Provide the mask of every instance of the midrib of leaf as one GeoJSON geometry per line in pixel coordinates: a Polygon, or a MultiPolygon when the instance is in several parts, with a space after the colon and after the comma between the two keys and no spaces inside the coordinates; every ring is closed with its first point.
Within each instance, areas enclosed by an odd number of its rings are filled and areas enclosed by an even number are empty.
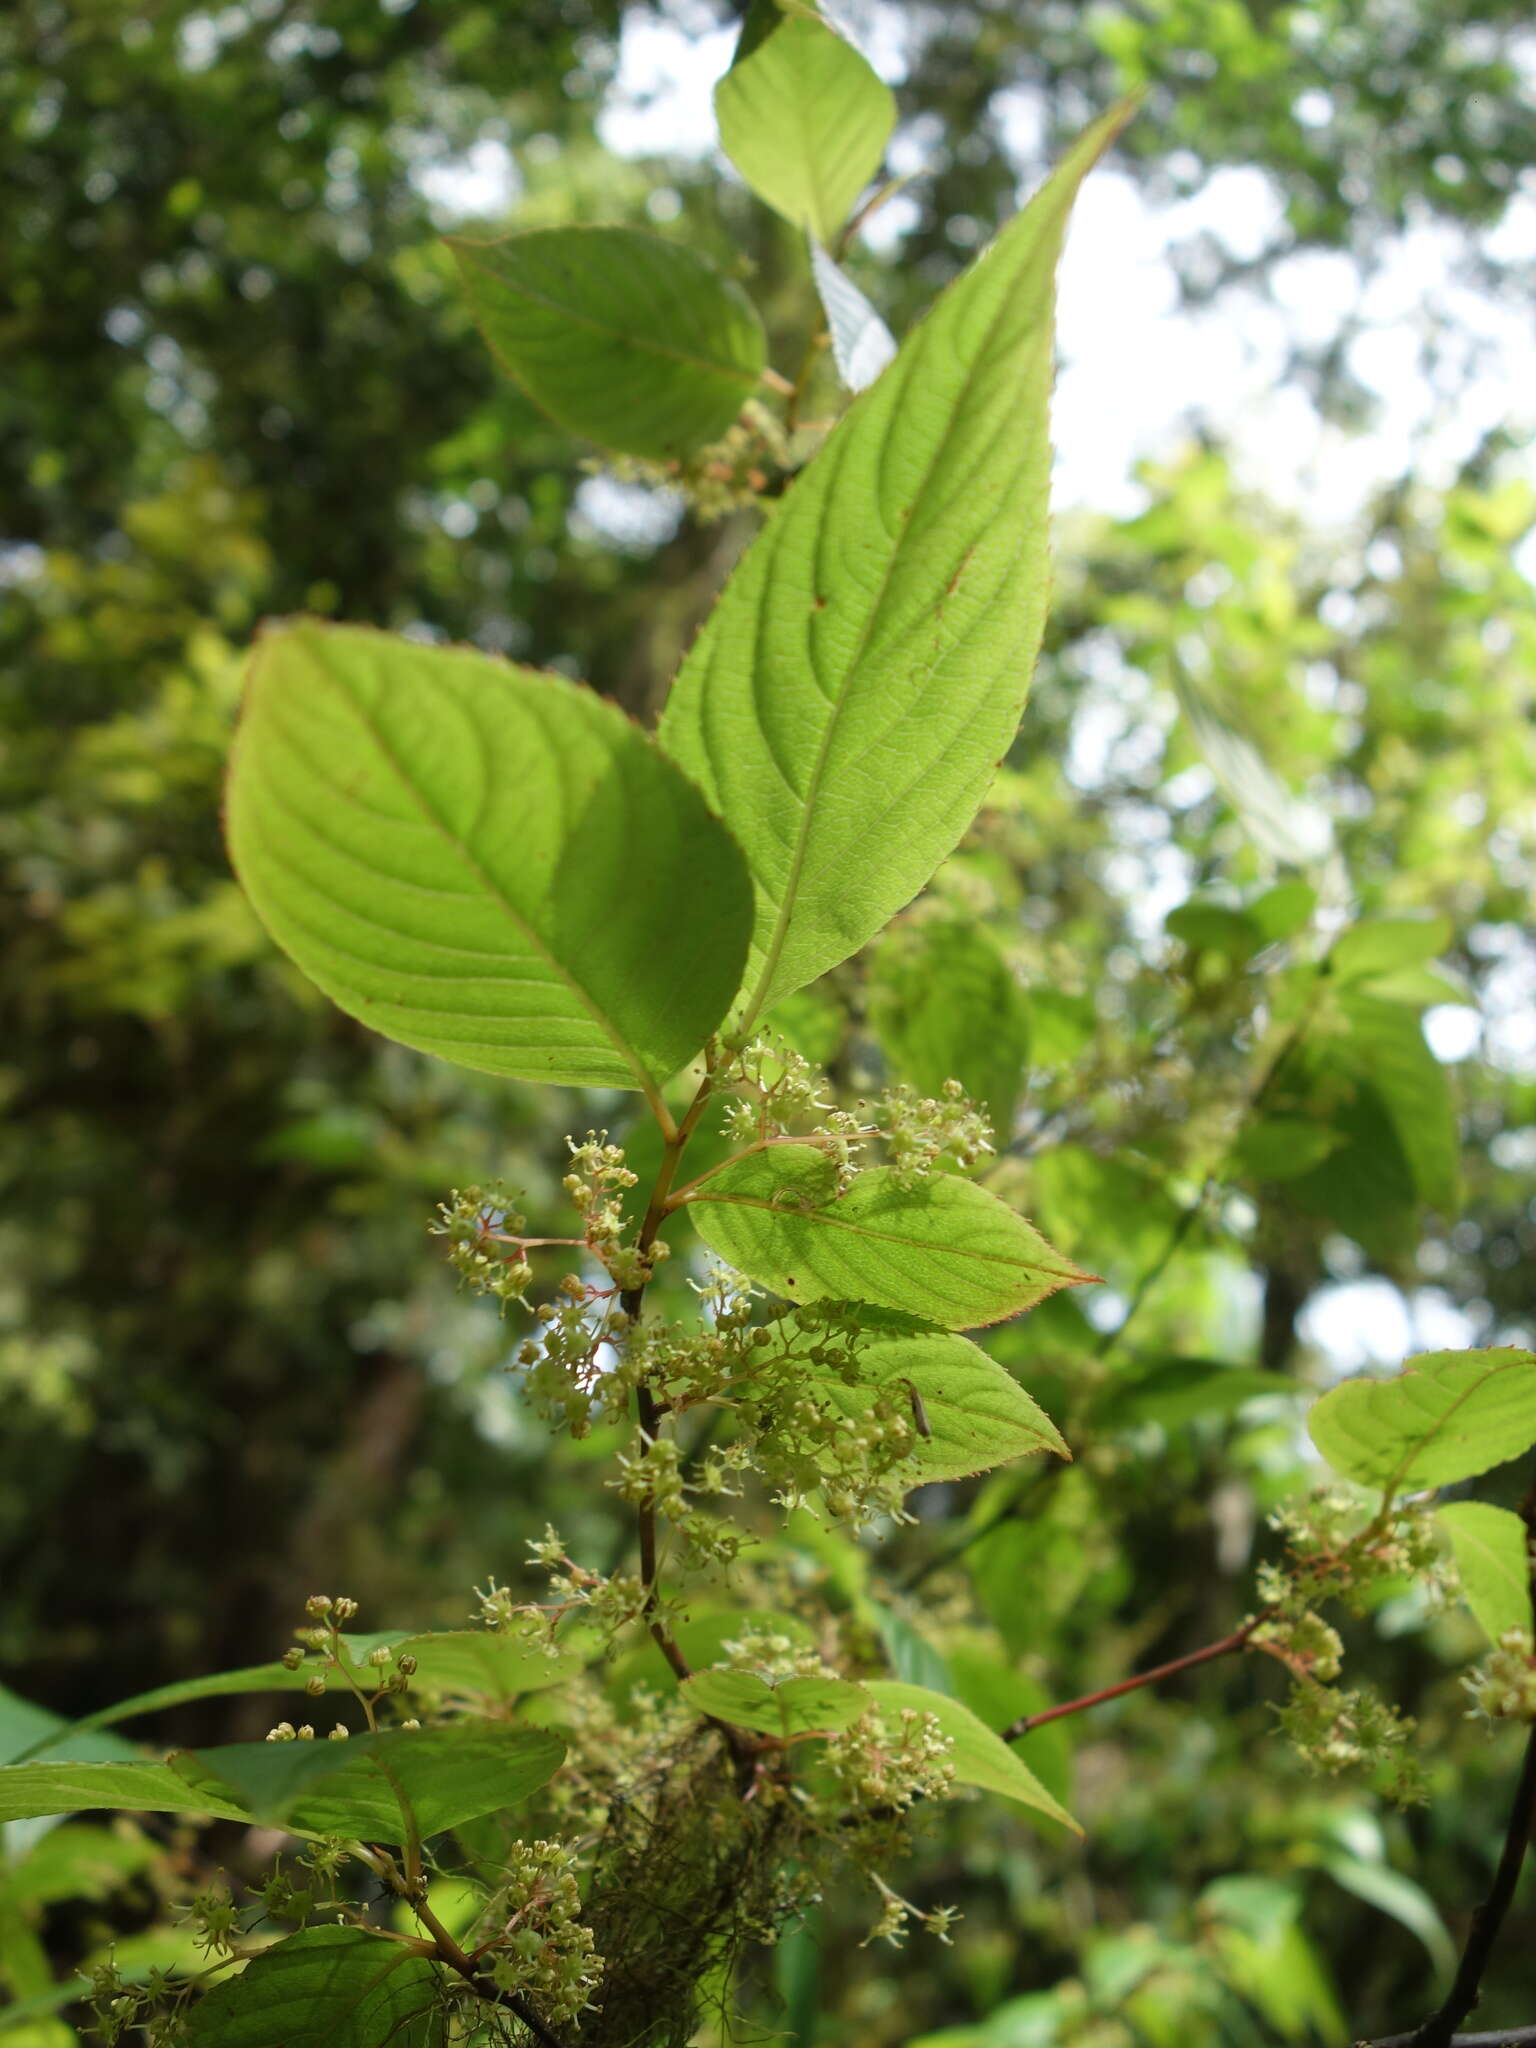
{"type": "Polygon", "coordinates": [[[1489,1382],[1512,1368],[1504,1364],[1490,1368],[1476,1381],[1455,1398],[1451,1405],[1426,1433],[1417,1438],[1410,1450],[1402,1457],[1394,1469],[1388,1485],[1383,1489],[1385,1498],[1389,1500],[1395,1496],[1404,1474],[1417,1456],[1436,1441],[1462,1407],[1489,1382]]]}
{"type": "MultiPolygon", "coordinates": [[[[605,337],[627,343],[637,350],[670,360],[690,369],[707,371],[733,378],[749,390],[756,388],[759,379],[739,365],[696,354],[644,337],[637,337],[621,328],[579,311],[522,282],[514,283],[489,265],[477,262],[475,267],[496,284],[556,313],[573,324],[586,327],[605,337]]],[[[487,333],[486,338],[495,353],[515,375],[513,369],[487,333]]],[[[469,251],[495,245],[460,243],[459,247],[469,251]]]]}
{"type": "Polygon", "coordinates": [[[648,1100],[656,1098],[655,1084],[626,1041],[622,1039],[595,999],[547,947],[464,842],[440,819],[406,774],[397,755],[366,706],[359,701],[343,671],[336,670],[333,677],[378,748],[408,798],[428,824],[471,873],[560,983],[578,1002],[631,1071],[648,1100]]]}
{"type": "Polygon", "coordinates": [[[758,1196],[701,1193],[689,1200],[723,1206],[738,1206],[839,1229],[872,1242],[893,1244],[909,1251],[936,1251],[947,1256],[1015,1269],[1026,1262],[1033,1270],[1067,1276],[1071,1269],[1030,1261],[1000,1253],[992,1253],[969,1246],[950,1245],[934,1240],[921,1240],[871,1228],[862,1222],[838,1216],[828,1208],[808,1211],[780,1208],[758,1196]]]}
{"type": "MultiPolygon", "coordinates": [[[[742,1019],[741,1029],[750,1029],[762,1009],[785,946],[807,852],[815,798],[819,790],[844,708],[889,594],[911,534],[910,509],[914,509],[928,487],[948,437],[946,432],[929,458],[912,498],[908,517],[897,536],[838,695],[829,698],[830,714],[816,753],[796,829],[794,845],[776,921],[756,990],[742,1019]]],[[[950,408],[951,419],[968,399],[987,349],[1008,303],[1005,293],[987,324],[982,343],[976,349],[950,408]]],[[[821,548],[826,526],[825,499],[816,530],[813,554],[821,548]]],[[[883,461],[888,432],[882,438],[876,458],[877,465],[883,461]]]]}

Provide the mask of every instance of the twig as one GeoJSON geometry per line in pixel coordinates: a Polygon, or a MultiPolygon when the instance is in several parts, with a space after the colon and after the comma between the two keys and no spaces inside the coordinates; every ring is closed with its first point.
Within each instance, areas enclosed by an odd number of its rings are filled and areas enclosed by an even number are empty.
{"type": "MultiPolygon", "coordinates": [[[[1536,2048],[1536,2024],[1519,2027],[1472,2033],[1457,2033],[1449,2037],[1445,2048],[1536,2048]]],[[[1358,2044],[1356,2048],[1412,2048],[1418,2037],[1417,2033],[1404,2033],[1358,2044]]]]}
{"type": "MultiPolygon", "coordinates": [[[[1450,2048],[1454,2042],[1480,2039],[1490,2044],[1518,2037],[1496,2033],[1479,2037],[1457,2037],[1455,2029],[1479,2003],[1481,1981],[1515,1892],[1536,1814],[1536,1727],[1531,1727],[1496,1870],[1487,1896],[1475,1910],[1452,1985],[1440,2007],[1414,2031],[1373,2044],[1369,2048],[1450,2048]]],[[[1529,1544],[1536,1527],[1536,1488],[1533,1484],[1520,1508],[1529,1544]]],[[[1536,1555],[1529,1559],[1532,1614],[1536,1621],[1536,1555]]],[[[1529,2029],[1525,2037],[1536,2041],[1536,2029],[1529,2029]]]]}
{"type": "Polygon", "coordinates": [[[1267,1611],[1252,1617],[1229,1635],[1200,1649],[1117,1683],[1029,1716],[1023,1716],[1001,1731],[1003,1741],[1011,1742],[1020,1739],[1038,1727],[1085,1710],[1247,1647],[1251,1636],[1269,1616],[1267,1611]]]}

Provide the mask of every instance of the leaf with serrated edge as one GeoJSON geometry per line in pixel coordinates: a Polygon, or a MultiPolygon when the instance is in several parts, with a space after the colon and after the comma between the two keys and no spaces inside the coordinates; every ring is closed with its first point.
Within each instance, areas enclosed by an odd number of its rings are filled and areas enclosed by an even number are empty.
{"type": "Polygon", "coordinates": [[[731,65],[714,90],[714,105],[723,150],[754,192],[784,217],[829,244],[845,224],[855,201],[877,172],[897,117],[894,96],[860,53],[809,7],[780,7],[777,0],[755,0],[731,65]]]}
{"type": "Polygon", "coordinates": [[[890,1168],[861,1172],[845,1195],[837,1196],[835,1169],[825,1155],[810,1145],[787,1145],[740,1157],[707,1177],[688,1198],[694,1226],[711,1250],[754,1281],[794,1301],[849,1300],[903,1311],[950,1330],[993,1323],[1033,1307],[1057,1290],[1090,1280],[1001,1201],[973,1183],[940,1171],[904,1188],[890,1168]]]}
{"type": "Polygon", "coordinates": [[[185,2040],[194,2048],[354,2048],[439,2048],[447,2035],[438,1968],[408,1947],[354,1927],[317,1927],[301,1931],[254,1957],[240,1974],[217,1985],[192,2006],[187,2016],[185,2040]]]}
{"type": "Polygon", "coordinates": [[[861,1718],[869,1709],[870,1698],[860,1685],[845,1680],[802,1677],[769,1683],[754,1672],[713,1670],[695,1674],[681,1684],[680,1692],[699,1713],[784,1739],[810,1734],[839,1732],[861,1718]]]}
{"type": "Polygon", "coordinates": [[[341,1007],[387,1036],[471,1068],[534,1080],[654,1090],[698,1051],[736,993],[752,912],[751,887],[739,852],[686,779],[625,716],[584,687],[463,649],[430,648],[371,631],[298,622],[265,632],[254,654],[228,790],[228,835],[235,868],[261,919],[282,948],[341,1007]]]}
{"type": "Polygon", "coordinates": [[[1512,1628],[1532,1632],[1533,1617],[1528,1535],[1519,1514],[1481,1502],[1455,1502],[1438,1508],[1435,1519],[1449,1539],[1468,1607],[1493,1643],[1512,1628]]]}
{"type": "Polygon", "coordinates": [[[401,1843],[413,1828],[421,1838],[520,1803],[549,1780],[565,1756],[564,1744],[550,1732],[486,1723],[353,1736],[344,1742],[247,1743],[173,1755],[169,1764],[196,1790],[207,1788],[235,1800],[255,1818],[274,1824],[288,1822],[305,1831],[401,1843]]]}
{"type": "Polygon", "coordinates": [[[951,1756],[958,1782],[994,1792],[1050,1816],[1081,1836],[1083,1829],[1047,1790],[1010,1747],[959,1700],[905,1682],[865,1680],[865,1689],[872,1695],[887,1726],[898,1725],[904,1709],[935,1716],[943,1733],[954,1741],[951,1756]]]}
{"type": "Polygon", "coordinates": [[[1399,1377],[1383,1380],[1353,1379],[1316,1401],[1307,1421],[1318,1452],[1343,1476],[1388,1494],[1446,1485],[1476,1475],[1516,1457],[1536,1443],[1536,1354],[1510,1346],[1485,1350],[1431,1353],[1409,1359],[1399,1377]]]}
{"type": "Polygon", "coordinates": [[[487,243],[449,239],[479,325],[494,355],[539,407],[571,432],[625,453],[658,460],[676,457],[723,435],[758,385],[766,355],[760,317],[743,291],[689,247],[630,227],[564,226],[533,230],[487,243]]]}
{"type": "Polygon", "coordinates": [[[758,913],[746,993],[747,1020],[855,951],[919,891],[968,827],[1019,725],[1048,599],[1048,398],[1052,371],[1053,275],[1068,212],[1078,184],[1126,119],[1124,110],[1093,127],[1027,209],[934,305],[875,384],[857,399],[744,556],[680,671],[664,716],[661,739],[733,830],[758,883],[758,913]]]}
{"type": "Polygon", "coordinates": [[[170,1765],[147,1762],[51,1762],[41,1761],[0,1767],[0,1822],[87,1811],[190,1813],[242,1820],[250,1818],[247,1808],[225,1788],[192,1788],[170,1765]]]}
{"type": "Polygon", "coordinates": [[[834,1373],[807,1369],[805,1387],[854,1420],[867,1415],[877,1395],[883,1392],[901,1404],[916,1394],[929,1435],[920,1435],[900,1473],[913,1485],[973,1475],[1023,1455],[1047,1449],[1069,1459],[1070,1452],[1051,1420],[1003,1367],[963,1336],[936,1332],[896,1338],[861,1347],[854,1361],[857,1380],[850,1386],[834,1373]]]}

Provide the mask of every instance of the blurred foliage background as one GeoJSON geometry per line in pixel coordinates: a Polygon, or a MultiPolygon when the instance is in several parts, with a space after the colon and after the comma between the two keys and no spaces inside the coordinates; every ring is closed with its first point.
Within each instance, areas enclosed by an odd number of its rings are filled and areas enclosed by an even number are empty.
{"type": "MultiPolygon", "coordinates": [[[[0,331],[0,896],[6,939],[0,1041],[0,1671],[15,1690],[70,1716],[147,1685],[270,1657],[318,1584],[359,1597],[369,1626],[459,1622],[476,1579],[511,1576],[547,1518],[601,1555],[622,1539],[584,1445],[549,1445],[502,1370],[511,1332],[455,1295],[424,1230],[447,1186],[502,1175],[555,1219],[564,1136],[633,1112],[450,1072],[373,1039],[309,992],[263,939],[226,870],[217,808],[244,647],[260,616],[302,609],[475,643],[580,676],[648,715],[751,520],[702,526],[650,488],[604,479],[492,369],[437,245],[487,161],[507,172],[500,222],[646,221],[707,251],[749,282],[791,373],[815,316],[796,238],[693,147],[614,156],[598,135],[631,67],[728,24],[724,6],[468,0],[19,0],[0,21],[0,177],[9,200],[0,331]]],[[[1516,556],[1536,512],[1512,404],[1449,478],[1407,467],[1334,519],[1261,496],[1208,418],[1141,472],[1134,511],[1076,509],[1059,524],[1057,609],[1023,735],[974,834],[896,931],[801,1002],[793,1028],[853,1088],[884,1054],[918,1082],[958,1070],[1013,1134],[992,1182],[1108,1283],[994,1337],[1079,1450],[1077,1464],[923,1495],[920,1524],[871,1551],[797,1528],[785,1557],[870,1613],[898,1667],[1012,1715],[1194,1647],[1243,1615],[1268,1508],[1306,1481],[1296,1399],[1361,1359],[1433,1344],[1533,1341],[1536,1236],[1535,599],[1516,556]],[[1362,969],[1256,1110],[1253,1050],[1307,932],[1383,914],[1430,919],[1362,969]],[[935,975],[972,984],[986,1029],[956,1042],[922,999],[935,975]]],[[[792,2040],[968,2048],[1321,2040],[1404,2024],[1426,2004],[1491,1866],[1514,1749],[1466,1725],[1454,1670],[1477,1646],[1472,1622],[1398,1599],[1357,1631],[1356,1664],[1420,1717],[1435,1801],[1406,1817],[1379,1810],[1367,1786],[1307,1779],[1272,1732],[1277,1684],[1248,1659],[1034,1737],[1035,1768],[1072,1781],[1084,1852],[981,1808],[958,1813],[911,1882],[967,1914],[955,1949],[859,1950],[868,1902],[839,1900],[783,1947],[753,1997],[792,2040]]],[[[1522,7],[1445,0],[847,5],[899,85],[904,189],[854,268],[900,334],[1067,135],[1129,84],[1150,92],[1117,164],[1155,208],[1241,166],[1266,181],[1263,247],[1193,232],[1169,251],[1180,293],[1238,323],[1298,253],[1330,254],[1364,281],[1428,227],[1470,290],[1529,304],[1536,237],[1499,235],[1536,180],[1532,34],[1522,7]]],[[[45,1882],[0,1905],[68,1963],[137,1913],[131,1857],[86,1900],[45,1882]]],[[[1346,436],[1372,424],[1344,320],[1294,332],[1286,374],[1346,436]]],[[[1481,2023],[1536,2019],[1531,1943],[1509,1940],[1481,2023]]],[[[206,1703],[137,1728],[164,1741],[257,1733],[239,1702],[206,1703]]],[[[1482,371],[1449,310],[1425,339],[1454,407],[1482,371]]]]}

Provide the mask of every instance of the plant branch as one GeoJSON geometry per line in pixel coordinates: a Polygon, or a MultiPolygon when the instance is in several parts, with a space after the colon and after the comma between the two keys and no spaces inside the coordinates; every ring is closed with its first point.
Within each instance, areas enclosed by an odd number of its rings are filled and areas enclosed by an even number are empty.
{"type": "MultiPolygon", "coordinates": [[[[1536,2048],[1536,2024],[1518,2027],[1473,2033],[1457,2033],[1448,2037],[1446,2048],[1536,2048]]],[[[1357,2048],[1413,2048],[1419,2036],[1415,2033],[1403,2033],[1357,2044],[1357,2048]]]]}
{"type": "Polygon", "coordinates": [[[544,2024],[532,2007],[515,1991],[500,1988],[480,1977],[475,1960],[469,1956],[449,1932],[421,1895],[412,1890],[406,1893],[413,1913],[433,1937],[439,1957],[462,1976],[479,1997],[509,2010],[529,2031],[542,2048],[564,2048],[564,2044],[544,2024]]]}
{"type": "MultiPolygon", "coordinates": [[[[1536,1727],[1531,1726],[1495,1874],[1487,1896],[1475,1910],[1452,1985],[1440,2007],[1413,2032],[1393,2038],[1405,2048],[1451,2048],[1457,2025],[1473,2011],[1479,2001],[1481,1981],[1515,1892],[1536,1815],[1536,1727]]],[[[1536,1489],[1534,1485],[1520,1507],[1528,1542],[1536,1526],[1536,1489]]],[[[1536,1562],[1532,1561],[1530,1583],[1533,1619],[1536,1615],[1536,1562]]],[[[1495,2035],[1482,2037],[1491,2042],[1511,2037],[1495,2035]]],[[[1390,2048],[1390,2043],[1377,2043],[1374,2048],[1390,2048]]]]}
{"type": "Polygon", "coordinates": [[[1140,1674],[1030,1716],[1023,1716],[1001,1731],[1003,1741],[1010,1742],[1020,1739],[1038,1727],[1088,1709],[1221,1657],[1247,1648],[1252,1635],[1269,1616],[1266,1611],[1252,1617],[1226,1637],[1140,1674]]]}

